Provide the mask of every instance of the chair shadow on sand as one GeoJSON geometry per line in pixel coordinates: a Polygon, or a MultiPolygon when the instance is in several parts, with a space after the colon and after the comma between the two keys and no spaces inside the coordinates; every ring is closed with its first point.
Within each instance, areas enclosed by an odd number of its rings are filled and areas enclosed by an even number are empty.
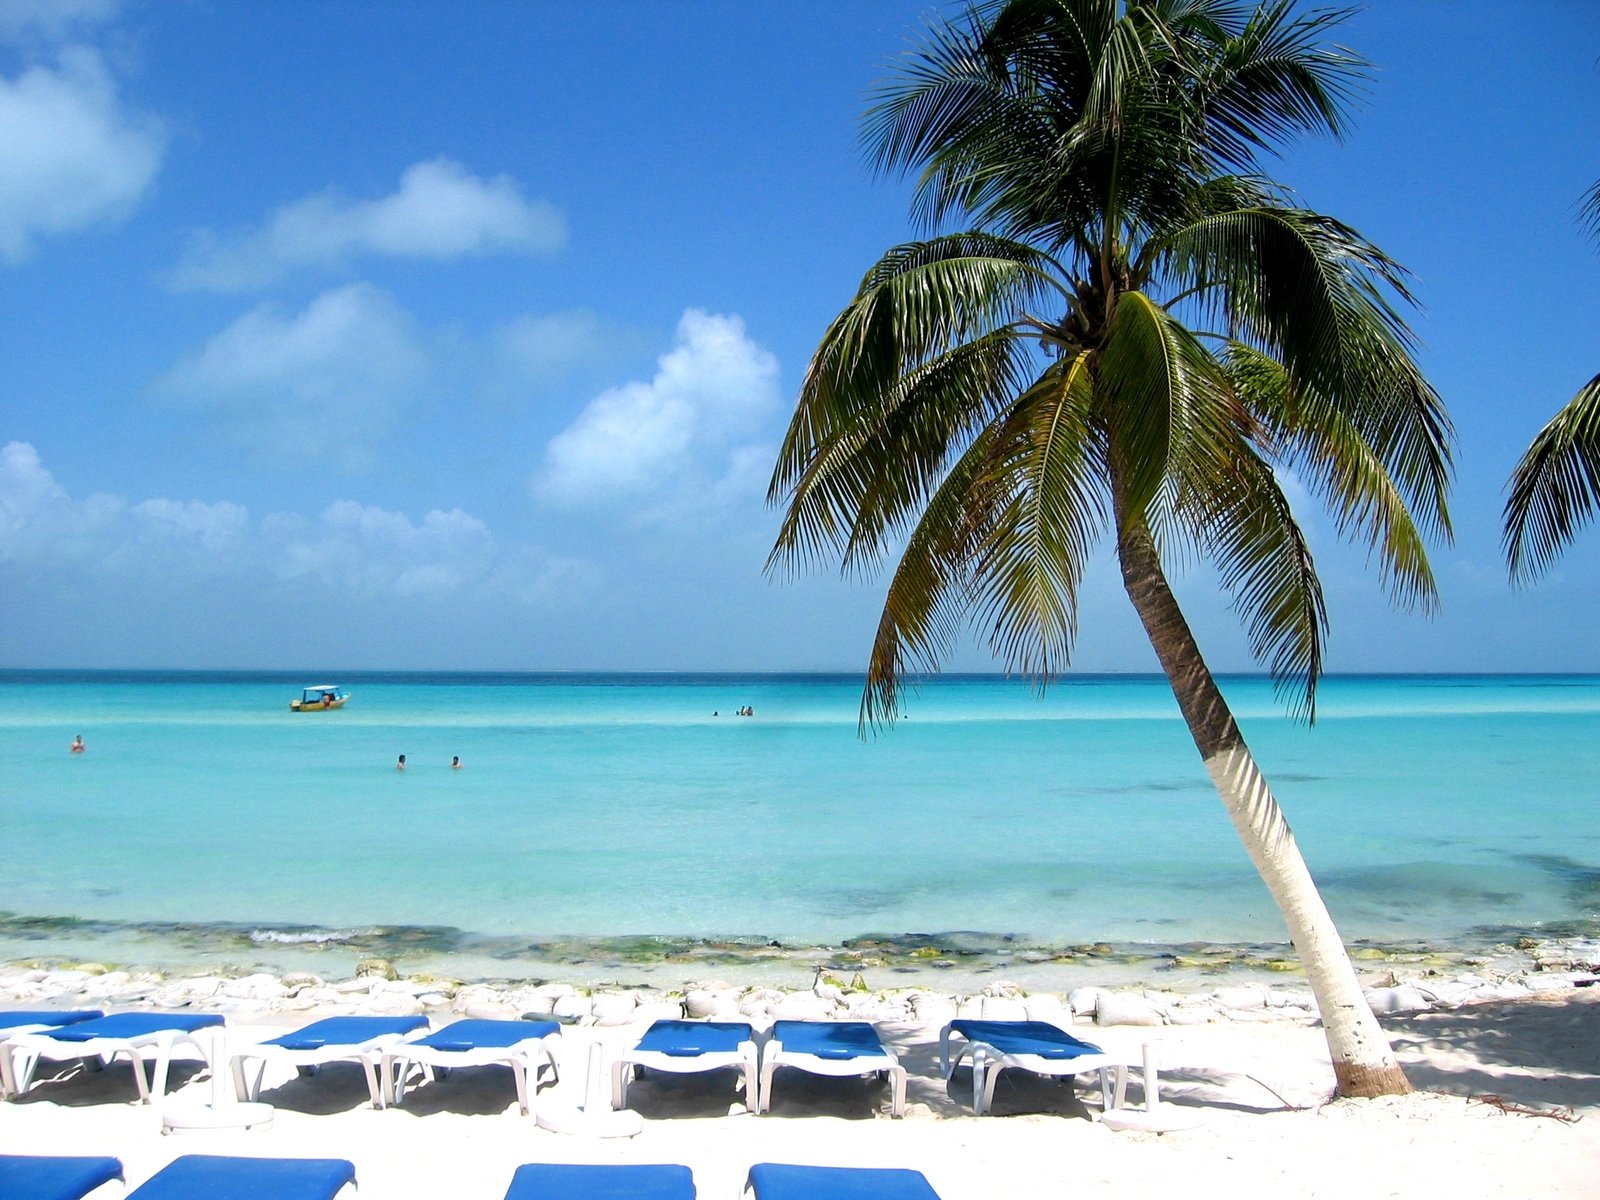
{"type": "Polygon", "coordinates": [[[1554,1000],[1537,999],[1470,1005],[1455,1010],[1417,1013],[1385,1020],[1391,1042],[1414,1088],[1464,1096],[1494,1095],[1512,1103],[1540,1107],[1592,1108],[1600,1104],[1600,987],[1554,1000]]]}
{"type": "MultiPolygon", "coordinates": [[[[120,1058],[107,1066],[90,1066],[88,1059],[67,1060],[57,1063],[41,1063],[32,1085],[25,1095],[7,1100],[7,1104],[26,1105],[34,1103],[49,1103],[70,1108],[122,1103],[136,1105],[139,1099],[137,1087],[132,1075],[132,1065],[120,1058]]],[[[208,1069],[202,1062],[178,1059],[169,1064],[166,1093],[169,1097],[208,1069]]],[[[141,1069],[150,1071],[147,1061],[141,1069]]]]}
{"type": "MultiPolygon", "coordinates": [[[[390,1106],[392,1111],[420,1116],[441,1112],[473,1116],[493,1116],[518,1112],[518,1098],[514,1078],[504,1066],[498,1064],[451,1068],[446,1071],[436,1068],[434,1082],[413,1083],[406,1089],[402,1104],[390,1106]]],[[[536,1083],[533,1104],[535,1113],[556,1086],[556,1081],[545,1071],[536,1083]]]]}
{"type": "Polygon", "coordinates": [[[347,1112],[371,1106],[371,1097],[361,1064],[354,1062],[336,1061],[318,1065],[314,1070],[302,1067],[288,1079],[262,1085],[258,1099],[279,1109],[318,1116],[347,1112]]]}

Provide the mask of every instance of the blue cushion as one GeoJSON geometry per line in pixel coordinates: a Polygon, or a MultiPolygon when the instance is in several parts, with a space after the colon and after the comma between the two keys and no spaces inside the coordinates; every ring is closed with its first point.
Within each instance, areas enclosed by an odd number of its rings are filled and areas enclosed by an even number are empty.
{"type": "Polygon", "coordinates": [[[588,1165],[539,1163],[518,1166],[504,1200],[695,1200],[696,1191],[690,1168],[679,1165],[588,1165]]]}
{"type": "Polygon", "coordinates": [[[448,1051],[461,1051],[479,1048],[505,1048],[531,1038],[548,1036],[559,1032],[560,1025],[553,1021],[536,1022],[503,1020],[462,1019],[426,1037],[406,1044],[448,1051]]]}
{"type": "Polygon", "coordinates": [[[636,1049],[674,1056],[689,1057],[707,1053],[736,1052],[741,1042],[752,1040],[752,1026],[743,1022],[708,1022],[681,1020],[658,1020],[645,1032],[636,1049]]]}
{"type": "Polygon", "coordinates": [[[262,1044],[293,1050],[310,1050],[360,1044],[385,1035],[401,1035],[428,1024],[426,1018],[421,1016],[403,1017],[379,1017],[343,1016],[322,1019],[262,1044]]]}
{"type": "Polygon", "coordinates": [[[10,1200],[77,1200],[101,1185],[124,1177],[121,1161],[113,1157],[68,1157],[0,1155],[0,1196],[10,1200]]]}
{"type": "Polygon", "coordinates": [[[890,1168],[842,1168],[763,1163],[750,1168],[747,1186],[752,1189],[757,1200],[816,1200],[822,1196],[830,1200],[941,1200],[922,1173],[914,1170],[890,1168]]]}
{"type": "Polygon", "coordinates": [[[30,1025],[53,1026],[63,1026],[87,1020],[99,1018],[105,1014],[100,1010],[2,1010],[0,1014],[0,1030],[30,1025]]]}
{"type": "Polygon", "coordinates": [[[68,1042],[82,1042],[97,1038],[134,1038],[169,1030],[187,1032],[224,1024],[224,1017],[218,1014],[168,1014],[141,1012],[127,1012],[114,1014],[42,1032],[41,1036],[68,1042]]]}
{"type": "Polygon", "coordinates": [[[1030,1054],[1049,1059],[1063,1060],[1086,1054],[1103,1053],[1099,1047],[1076,1038],[1053,1025],[1037,1021],[991,1021],[962,1019],[951,1022],[951,1028],[971,1040],[986,1043],[1004,1054],[1030,1054]]]}
{"type": "Polygon", "coordinates": [[[868,1055],[883,1055],[884,1047],[874,1027],[868,1022],[842,1022],[786,1020],[775,1022],[772,1035],[782,1043],[785,1050],[815,1055],[822,1058],[841,1060],[868,1055]]]}
{"type": "Polygon", "coordinates": [[[199,1155],[180,1156],[131,1193],[127,1200],[311,1200],[330,1200],[355,1176],[354,1164],[344,1159],[268,1159],[199,1155]]]}

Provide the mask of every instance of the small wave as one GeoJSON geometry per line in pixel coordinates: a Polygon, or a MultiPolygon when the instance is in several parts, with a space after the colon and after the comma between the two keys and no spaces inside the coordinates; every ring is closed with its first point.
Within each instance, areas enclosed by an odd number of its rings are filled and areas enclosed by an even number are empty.
{"type": "Polygon", "coordinates": [[[377,935],[379,931],[375,929],[345,930],[305,930],[293,931],[266,929],[251,930],[248,936],[250,941],[259,944],[304,945],[319,945],[342,944],[377,935]]]}

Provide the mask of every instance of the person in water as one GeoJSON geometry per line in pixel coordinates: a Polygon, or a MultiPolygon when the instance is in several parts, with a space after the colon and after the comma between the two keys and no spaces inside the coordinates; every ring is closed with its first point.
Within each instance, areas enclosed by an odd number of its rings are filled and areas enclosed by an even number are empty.
{"type": "Polygon", "coordinates": [[[80,754],[86,751],[86,747],[82,735],[76,735],[69,748],[69,752],[73,754],[80,754]]]}
{"type": "Polygon", "coordinates": [[[395,770],[400,771],[405,771],[407,767],[406,755],[401,753],[398,757],[395,770]]]}
{"type": "Polygon", "coordinates": [[[463,765],[459,756],[453,756],[451,764],[450,763],[452,769],[459,770],[463,765]]]}

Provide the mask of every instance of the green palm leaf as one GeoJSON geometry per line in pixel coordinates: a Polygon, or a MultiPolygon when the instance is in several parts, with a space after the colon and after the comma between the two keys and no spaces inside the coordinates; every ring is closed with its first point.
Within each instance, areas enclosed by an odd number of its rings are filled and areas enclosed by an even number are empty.
{"type": "Polygon", "coordinates": [[[1600,498],[1600,376],[1595,377],[1541,430],[1515,468],[1504,513],[1504,543],[1513,580],[1526,583],[1546,569],[1579,529],[1589,521],[1600,498]]]}

